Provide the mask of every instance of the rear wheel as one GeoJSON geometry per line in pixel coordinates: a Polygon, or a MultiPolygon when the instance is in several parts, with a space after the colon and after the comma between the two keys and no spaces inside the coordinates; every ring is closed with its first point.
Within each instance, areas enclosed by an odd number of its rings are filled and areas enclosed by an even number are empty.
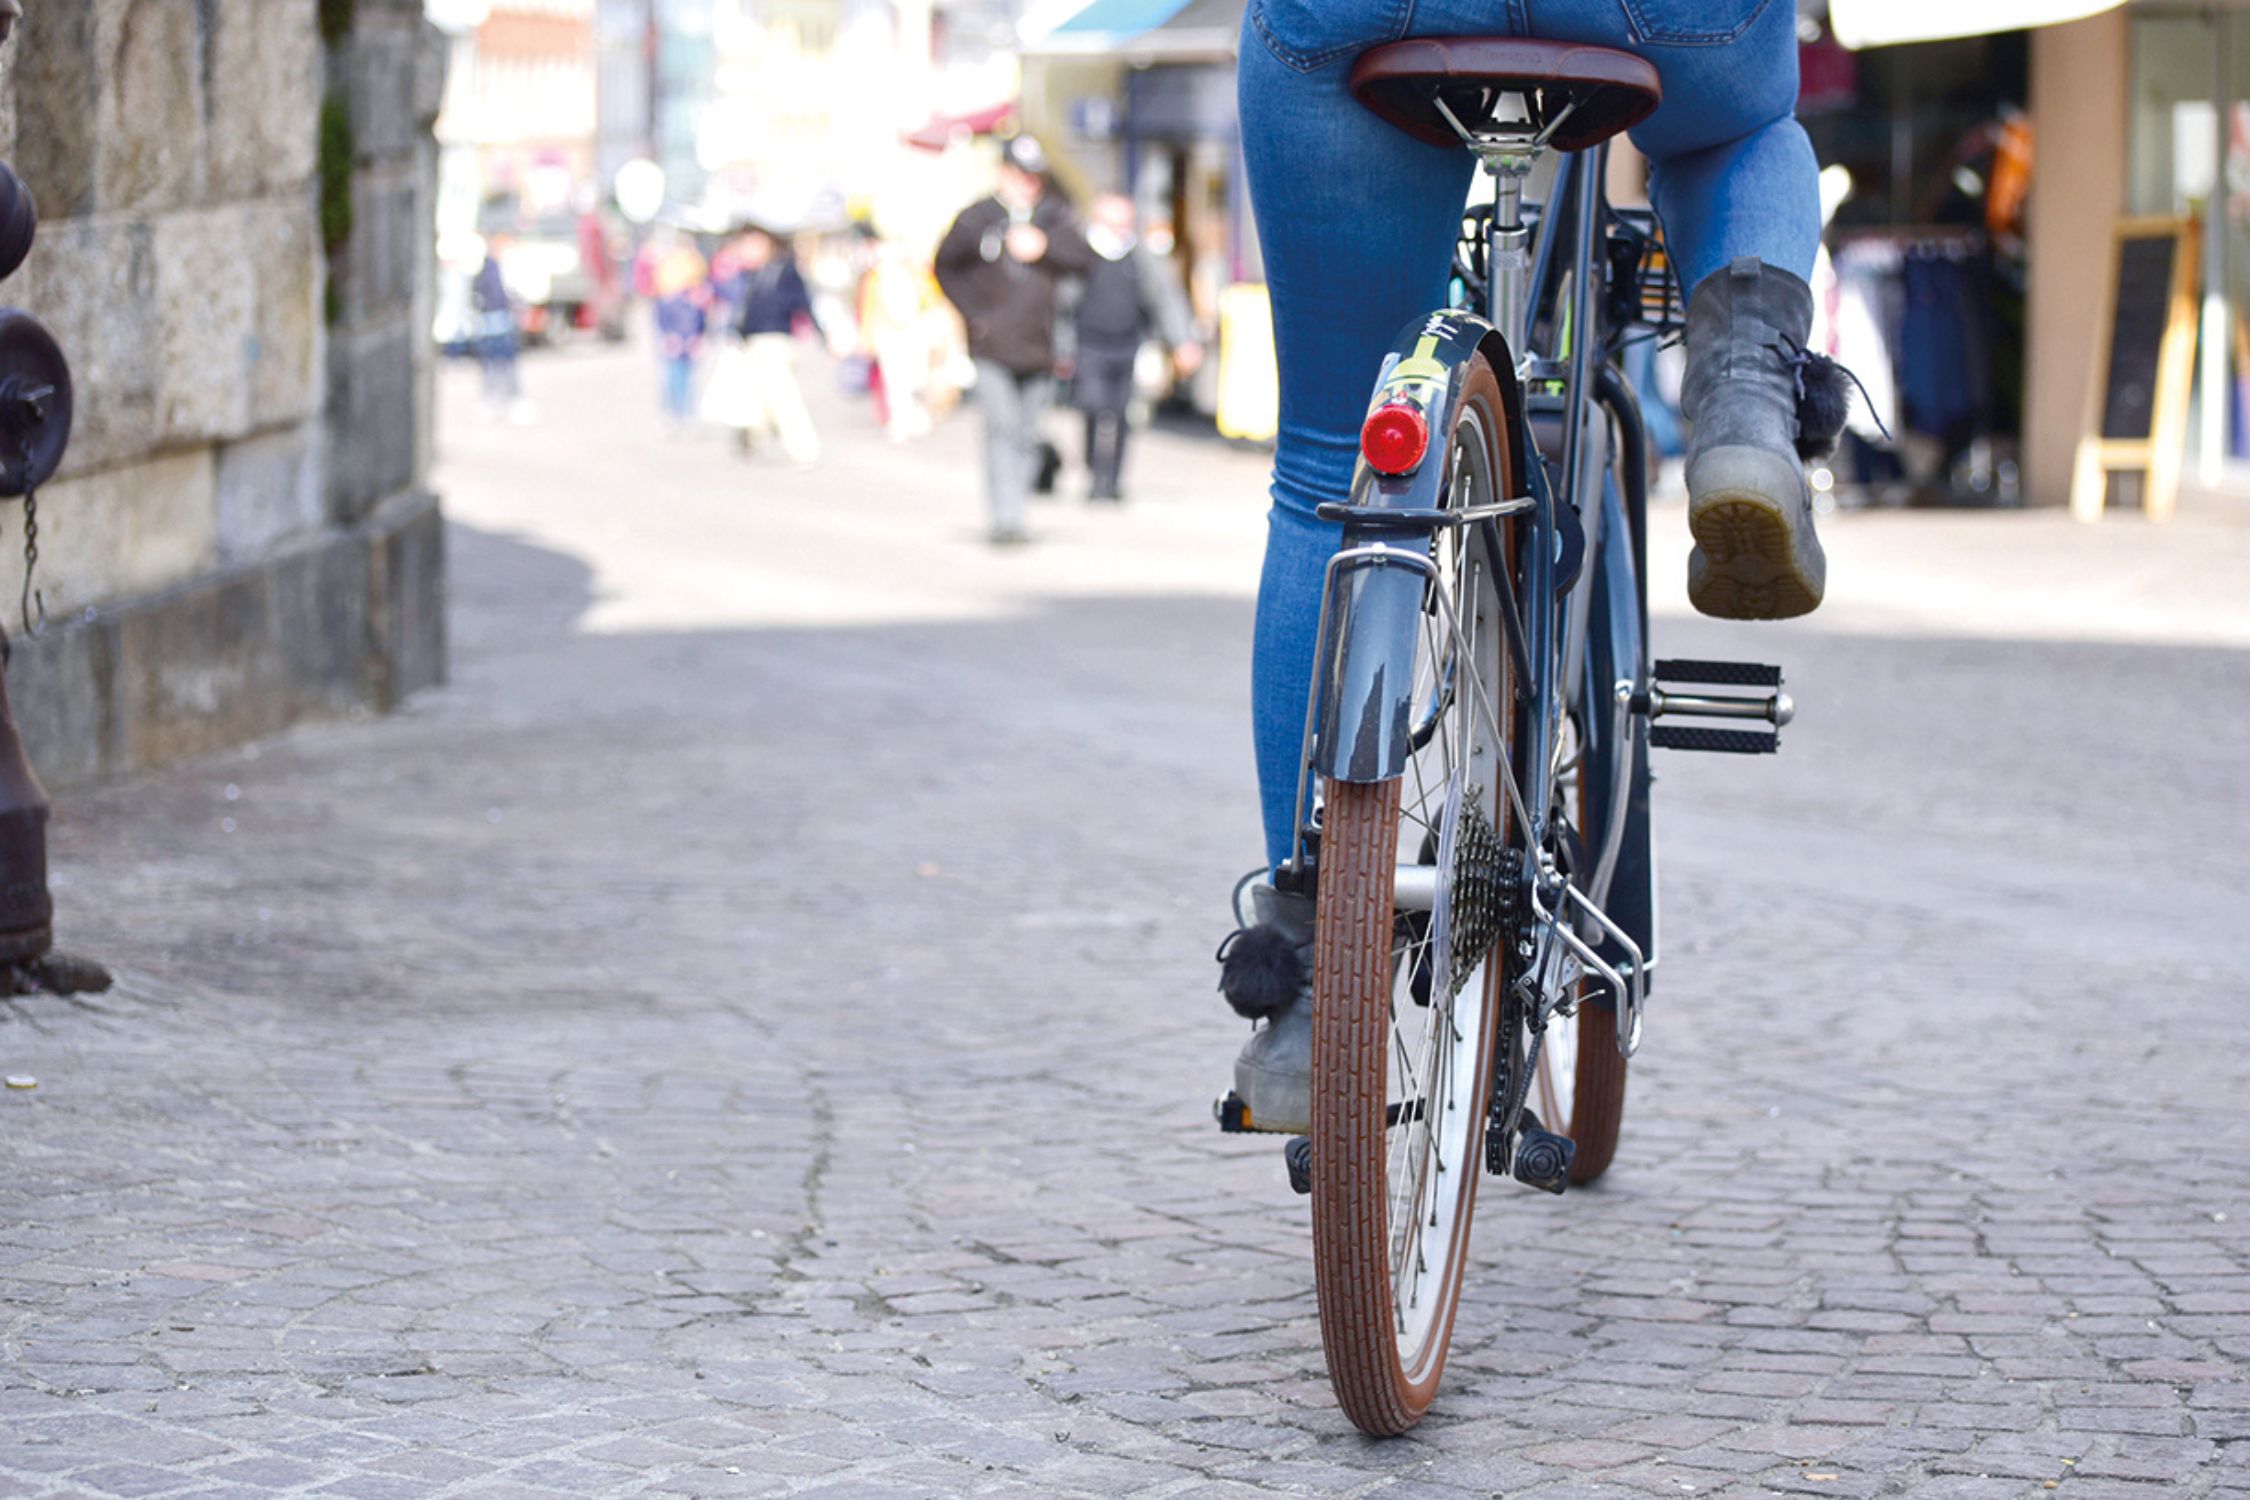
{"type": "MultiPolygon", "coordinates": [[[[1311,1116],[1314,1250],[1324,1348],[1340,1406],[1361,1430],[1384,1436],[1406,1431],[1427,1410],[1442,1373],[1461,1286],[1483,1144],[1504,963],[1495,945],[1515,890],[1504,874],[1512,824],[1505,785],[1513,720],[1511,674],[1493,568],[1510,566],[1513,544],[1487,545],[1506,529],[1470,526],[1442,529],[1431,542],[1436,573],[1423,610],[1412,685],[1413,749],[1403,778],[1374,784],[1325,782],[1316,924],[1311,1116]]],[[[1468,368],[1446,448],[1448,505],[1480,505],[1511,493],[1499,381],[1480,357],[1468,368]]]]}
{"type": "MultiPolygon", "coordinates": [[[[1616,1046],[1615,1013],[1609,1004],[1584,1003],[1585,994],[1602,992],[1602,985],[1580,982],[1581,1003],[1572,1015],[1556,1014],[1549,1019],[1526,1102],[1547,1129],[1571,1138],[1576,1147],[1570,1174],[1571,1184],[1584,1185],[1603,1175],[1613,1159],[1620,1136],[1628,1061],[1616,1046]]],[[[1584,764],[1566,783],[1570,822],[1581,831],[1596,829],[1584,764]]]]}

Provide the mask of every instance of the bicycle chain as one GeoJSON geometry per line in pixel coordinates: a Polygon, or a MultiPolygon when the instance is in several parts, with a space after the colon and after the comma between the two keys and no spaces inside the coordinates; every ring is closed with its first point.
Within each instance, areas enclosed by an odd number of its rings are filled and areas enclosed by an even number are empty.
{"type": "Polygon", "coordinates": [[[25,492],[25,563],[19,607],[25,634],[33,639],[41,638],[46,618],[43,594],[35,590],[34,578],[39,559],[36,487],[25,492]]]}

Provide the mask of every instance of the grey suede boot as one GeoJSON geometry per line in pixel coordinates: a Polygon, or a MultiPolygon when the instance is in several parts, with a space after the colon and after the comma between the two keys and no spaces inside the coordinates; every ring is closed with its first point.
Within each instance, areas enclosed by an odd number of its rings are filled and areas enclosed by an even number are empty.
{"type": "Polygon", "coordinates": [[[1312,1009],[1311,990],[1314,933],[1313,898],[1283,893],[1262,879],[1247,887],[1249,910],[1236,913],[1241,926],[1220,948],[1221,990],[1235,1010],[1257,1024],[1235,1061],[1235,1091],[1247,1113],[1246,1125],[1251,1129],[1302,1135],[1310,1131],[1309,1084],[1312,1009]]]}
{"type": "Polygon", "coordinates": [[[1701,613],[1732,619],[1776,619],[1806,614],[1822,602],[1826,559],[1814,531],[1803,460],[1826,455],[1840,434],[1849,398],[1839,366],[1804,349],[1812,318],[1812,295],[1803,280],[1752,257],[1742,257],[1702,280],[1689,299],[1682,409],[1692,428],[1685,467],[1690,529],[1697,543],[1690,560],[1689,596],[1701,613]]]}

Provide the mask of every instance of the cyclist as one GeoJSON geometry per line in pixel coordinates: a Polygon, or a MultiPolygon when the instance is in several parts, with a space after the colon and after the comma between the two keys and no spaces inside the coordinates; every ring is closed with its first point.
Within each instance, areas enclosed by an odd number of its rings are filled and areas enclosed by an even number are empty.
{"type": "MultiPolygon", "coordinates": [[[[1692,426],[1686,465],[1691,533],[1690,600],[1705,614],[1751,619],[1802,615],[1821,601],[1825,570],[1800,459],[1833,446],[1846,412],[1840,370],[1805,352],[1820,221],[1815,153],[1793,114],[1798,88],[1796,6],[1781,0],[1250,0],[1240,47],[1239,94],[1243,146],[1272,303],[1280,376],[1280,421],[1254,649],[1253,714],[1269,869],[1288,857],[1324,569],[1341,529],[1315,517],[1316,505],[1347,499],[1373,373],[1400,326],[1441,302],[1475,160],[1465,150],[1426,145],[1389,126],[1355,102],[1347,80],[1359,52],[1410,35],[1515,35],[1616,47],[1654,62],[1663,80],[1663,104],[1631,134],[1652,167],[1651,190],[1688,303],[1683,413],[1692,426]]],[[[1260,1129],[1307,1130],[1312,900],[1255,880],[1237,894],[1239,932],[1222,947],[1222,989],[1238,1012],[1262,1022],[1236,1060],[1237,1089],[1260,1129]]]]}

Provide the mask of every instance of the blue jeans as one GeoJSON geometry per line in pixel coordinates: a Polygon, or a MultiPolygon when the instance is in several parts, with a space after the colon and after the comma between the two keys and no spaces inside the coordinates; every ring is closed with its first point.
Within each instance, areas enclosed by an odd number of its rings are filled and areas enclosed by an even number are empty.
{"type": "Polygon", "coordinates": [[[668,416],[683,423],[695,415],[694,386],[695,360],[692,355],[663,357],[663,405],[668,416]]]}
{"type": "Polygon", "coordinates": [[[1426,146],[1380,121],[1351,98],[1347,75],[1358,52],[1404,36],[1508,34],[1609,45],[1650,58],[1663,76],[1664,104],[1631,134],[1652,165],[1652,189],[1686,288],[1743,254],[1808,278],[1819,242],[1817,160],[1793,113],[1798,86],[1795,7],[1790,0],[1250,0],[1240,49],[1239,106],[1244,154],[1271,297],[1280,375],[1279,430],[1254,654],[1253,717],[1268,860],[1287,858],[1322,579],[1340,531],[1313,515],[1319,502],[1347,498],[1366,403],[1383,353],[1406,321],[1444,302],[1450,253],[1476,163],[1464,149],[1426,146]]]}

